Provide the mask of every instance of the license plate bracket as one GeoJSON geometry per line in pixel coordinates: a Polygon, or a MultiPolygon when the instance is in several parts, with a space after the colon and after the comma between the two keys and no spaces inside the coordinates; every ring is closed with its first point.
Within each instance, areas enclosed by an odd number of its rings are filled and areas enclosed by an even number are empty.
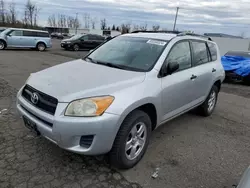
{"type": "Polygon", "coordinates": [[[37,128],[36,123],[35,123],[31,120],[25,116],[23,116],[24,125],[32,132],[38,136],[40,135],[40,133],[37,128]]]}

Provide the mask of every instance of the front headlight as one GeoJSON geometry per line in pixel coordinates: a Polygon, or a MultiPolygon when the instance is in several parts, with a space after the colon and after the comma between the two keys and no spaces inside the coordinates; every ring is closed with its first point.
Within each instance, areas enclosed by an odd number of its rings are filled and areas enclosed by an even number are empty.
{"type": "Polygon", "coordinates": [[[98,116],[102,115],[105,111],[112,103],[114,99],[114,97],[110,96],[103,96],[101,97],[97,97],[82,99],[77,100],[70,103],[67,108],[65,112],[65,116],[72,116],[89,117],[98,116]]]}
{"type": "Polygon", "coordinates": [[[66,42],[66,44],[70,44],[72,42],[67,41],[69,42],[66,42]]]}

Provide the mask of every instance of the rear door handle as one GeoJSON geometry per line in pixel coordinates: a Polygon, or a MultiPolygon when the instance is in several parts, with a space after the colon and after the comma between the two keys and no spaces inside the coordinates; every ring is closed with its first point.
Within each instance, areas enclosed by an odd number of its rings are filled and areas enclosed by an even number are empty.
{"type": "Polygon", "coordinates": [[[213,67],[212,72],[216,72],[216,69],[214,68],[213,67]]]}
{"type": "Polygon", "coordinates": [[[197,78],[197,76],[196,75],[192,75],[190,79],[193,80],[197,78]]]}

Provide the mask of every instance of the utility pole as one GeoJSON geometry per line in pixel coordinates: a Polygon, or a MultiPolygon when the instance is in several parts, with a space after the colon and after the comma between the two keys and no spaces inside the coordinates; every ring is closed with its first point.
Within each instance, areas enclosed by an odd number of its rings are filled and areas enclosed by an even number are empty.
{"type": "Polygon", "coordinates": [[[75,24],[75,34],[77,34],[78,25],[77,20],[78,22],[78,13],[76,13],[75,24]]]}
{"type": "Polygon", "coordinates": [[[178,15],[179,7],[177,7],[175,19],[174,24],[173,31],[175,31],[176,23],[178,15]]]}

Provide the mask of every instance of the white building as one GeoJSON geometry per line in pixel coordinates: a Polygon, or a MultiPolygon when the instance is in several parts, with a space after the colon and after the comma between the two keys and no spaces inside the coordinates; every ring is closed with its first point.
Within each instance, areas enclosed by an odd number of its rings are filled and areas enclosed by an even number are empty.
{"type": "Polygon", "coordinates": [[[121,32],[119,31],[108,30],[94,29],[69,29],[69,33],[72,34],[89,34],[87,33],[92,34],[96,34],[104,36],[109,36],[113,37],[121,34],[121,32]]]}

